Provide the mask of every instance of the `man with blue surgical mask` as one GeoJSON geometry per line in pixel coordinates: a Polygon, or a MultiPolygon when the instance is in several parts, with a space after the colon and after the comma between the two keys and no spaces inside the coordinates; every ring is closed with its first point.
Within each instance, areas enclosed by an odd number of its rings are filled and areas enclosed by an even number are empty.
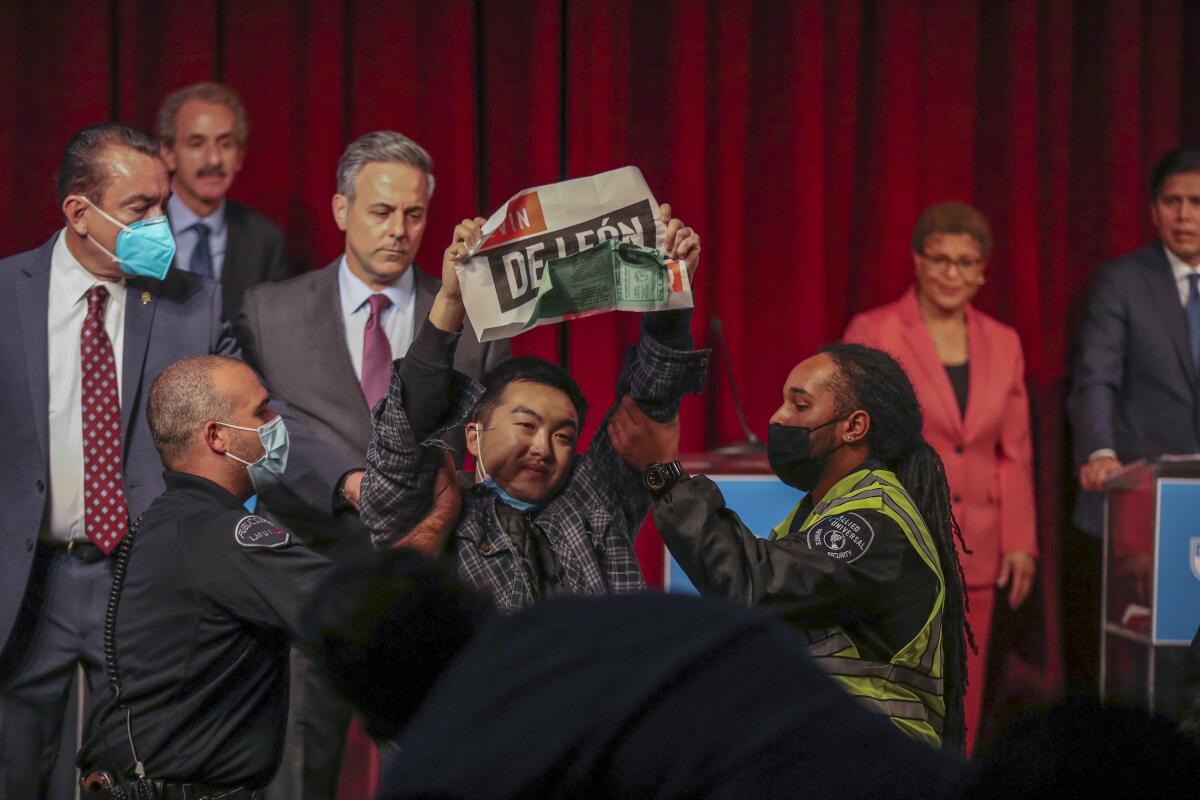
{"type": "Polygon", "coordinates": [[[73,774],[53,769],[69,690],[80,664],[94,695],[104,682],[101,637],[104,603],[112,577],[111,559],[129,525],[163,489],[162,471],[144,416],[149,383],[172,362],[193,355],[236,353],[236,345],[221,319],[220,291],[213,283],[169,269],[175,246],[163,213],[170,189],[157,141],[138,130],[108,122],[78,131],[67,145],[56,175],[56,192],[64,223],[41,247],[0,261],[0,364],[7,389],[0,396],[0,419],[8,432],[0,471],[0,646],[0,797],[68,796],[68,790],[49,776],[73,781],[73,774]]]}
{"type": "MultiPolygon", "coordinates": [[[[106,797],[134,791],[140,778],[154,785],[155,797],[252,798],[276,771],[281,757],[288,696],[289,640],[302,632],[303,610],[313,589],[333,564],[297,541],[291,532],[266,516],[248,512],[243,505],[251,494],[265,492],[280,480],[288,464],[289,437],[284,419],[271,407],[269,394],[254,371],[236,358],[200,355],[174,363],[154,381],[147,403],[148,426],[165,468],[166,491],[154,501],[117,551],[112,592],[102,634],[108,681],[94,700],[79,758],[84,791],[106,797]]],[[[453,493],[441,496],[443,529],[457,512],[457,496],[453,493]]],[[[443,484],[454,485],[449,463],[443,470],[443,484]]]]}
{"type": "Polygon", "coordinates": [[[120,683],[119,702],[110,681],[94,699],[79,760],[85,790],[121,787],[134,773],[135,751],[149,780],[193,784],[192,792],[243,797],[264,784],[277,766],[286,714],[289,632],[296,629],[305,596],[331,563],[295,542],[290,533],[265,517],[247,512],[243,505],[250,495],[270,489],[286,469],[288,440],[285,422],[269,405],[269,395],[253,371],[239,360],[218,356],[199,356],[176,362],[158,377],[150,391],[147,412],[151,434],[163,461],[166,491],[151,505],[116,557],[120,599],[116,616],[105,622],[106,656],[116,661],[120,683]],[[126,730],[126,708],[133,725],[126,730]]]}
{"type": "Polygon", "coordinates": [[[287,430],[282,417],[276,415],[273,419],[256,428],[248,428],[228,423],[217,423],[229,428],[254,432],[258,435],[263,449],[263,455],[254,461],[248,461],[227,450],[226,455],[246,466],[255,494],[262,494],[278,484],[286,468],[289,442],[287,430]]]}
{"type": "Polygon", "coordinates": [[[85,203],[119,229],[116,240],[115,252],[105,247],[88,233],[88,239],[118,266],[126,277],[146,277],[162,280],[170,268],[176,247],[165,215],[139,219],[127,225],[114,218],[85,196],[79,196],[85,203]]]}
{"type": "MultiPolygon", "coordinates": [[[[164,489],[161,466],[145,417],[151,382],[175,361],[200,354],[238,355],[238,348],[223,317],[219,285],[171,266],[175,246],[163,214],[170,188],[157,141],[139,130],[108,122],[83,129],[69,139],[54,180],[64,223],[41,247],[0,261],[0,365],[5,381],[0,410],[7,437],[0,468],[0,677],[0,797],[63,797],[69,790],[57,780],[74,781],[70,764],[53,769],[62,736],[68,692],[80,664],[93,696],[104,682],[100,630],[112,572],[111,559],[129,526],[164,489]]],[[[343,464],[299,423],[289,425],[294,450],[289,475],[304,497],[332,506],[335,480],[354,464],[343,464]]]]}

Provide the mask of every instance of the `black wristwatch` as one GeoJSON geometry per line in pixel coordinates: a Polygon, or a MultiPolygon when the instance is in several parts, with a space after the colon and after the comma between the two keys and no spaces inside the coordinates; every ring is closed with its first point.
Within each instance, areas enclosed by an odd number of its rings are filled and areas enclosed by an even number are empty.
{"type": "Polygon", "coordinates": [[[663,494],[675,485],[678,481],[687,476],[680,461],[676,460],[668,463],[654,463],[649,465],[643,473],[643,482],[646,488],[653,494],[657,496],[663,494]]]}

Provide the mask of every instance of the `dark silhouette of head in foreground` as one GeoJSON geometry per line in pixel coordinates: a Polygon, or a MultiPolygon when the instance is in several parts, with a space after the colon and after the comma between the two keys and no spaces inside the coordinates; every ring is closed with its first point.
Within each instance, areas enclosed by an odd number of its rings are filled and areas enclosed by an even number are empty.
{"type": "Polygon", "coordinates": [[[442,671],[474,635],[482,621],[493,612],[491,602],[458,579],[452,568],[432,561],[411,550],[397,549],[375,557],[366,557],[337,566],[309,601],[307,638],[339,692],[364,715],[370,733],[381,740],[395,737],[417,708],[442,671]]]}
{"type": "Polygon", "coordinates": [[[559,597],[506,618],[491,612],[489,603],[463,584],[451,570],[413,553],[394,551],[380,559],[337,568],[311,602],[312,638],[335,684],[366,717],[374,735],[399,738],[399,752],[385,777],[378,798],[510,798],[591,797],[684,798],[798,797],[981,798],[1188,796],[1200,782],[1196,743],[1163,721],[1140,712],[1075,700],[1014,723],[996,742],[983,763],[974,764],[903,735],[886,719],[864,708],[814,665],[792,629],[763,614],[722,601],[648,593],[595,598],[559,597]]]}
{"type": "Polygon", "coordinates": [[[1018,800],[1041,798],[1129,798],[1133,800],[1196,796],[1200,789],[1200,747],[1196,740],[1180,732],[1169,718],[1149,714],[1139,708],[1103,705],[1093,698],[1074,697],[1009,723],[989,749],[964,793],[967,797],[1018,800]]]}

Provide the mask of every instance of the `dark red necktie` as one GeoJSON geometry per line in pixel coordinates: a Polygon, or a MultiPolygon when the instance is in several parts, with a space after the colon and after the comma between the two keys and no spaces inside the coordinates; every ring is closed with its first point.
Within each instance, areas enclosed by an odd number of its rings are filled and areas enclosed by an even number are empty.
{"type": "Polygon", "coordinates": [[[364,330],[363,349],[360,383],[368,407],[373,409],[387,392],[392,355],[389,341],[381,324],[381,317],[384,310],[392,304],[390,300],[385,294],[375,293],[369,298],[370,314],[364,330]]]}
{"type": "Polygon", "coordinates": [[[82,429],[84,456],[84,491],[85,529],[88,536],[103,553],[109,554],[116,548],[128,530],[128,510],[121,474],[122,456],[121,413],[115,360],[112,345],[104,327],[104,311],[109,295],[104,286],[95,286],[87,292],[88,307],[81,334],[82,395],[82,429]]]}

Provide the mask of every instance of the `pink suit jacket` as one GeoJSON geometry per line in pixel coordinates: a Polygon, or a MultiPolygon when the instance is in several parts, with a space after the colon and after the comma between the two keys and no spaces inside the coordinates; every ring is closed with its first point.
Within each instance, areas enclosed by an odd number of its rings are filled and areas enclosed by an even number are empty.
{"type": "Polygon", "coordinates": [[[965,417],[961,414],[949,379],[918,306],[914,288],[898,300],[853,317],[843,340],[868,345],[891,353],[909,373],[923,412],[925,436],[944,461],[955,514],[972,555],[961,555],[967,584],[974,588],[996,583],[1002,553],[1019,551],[1037,554],[1037,534],[1033,487],[1031,435],[1022,346],[1015,330],[970,306],[966,309],[969,362],[969,392],[965,417]]]}

